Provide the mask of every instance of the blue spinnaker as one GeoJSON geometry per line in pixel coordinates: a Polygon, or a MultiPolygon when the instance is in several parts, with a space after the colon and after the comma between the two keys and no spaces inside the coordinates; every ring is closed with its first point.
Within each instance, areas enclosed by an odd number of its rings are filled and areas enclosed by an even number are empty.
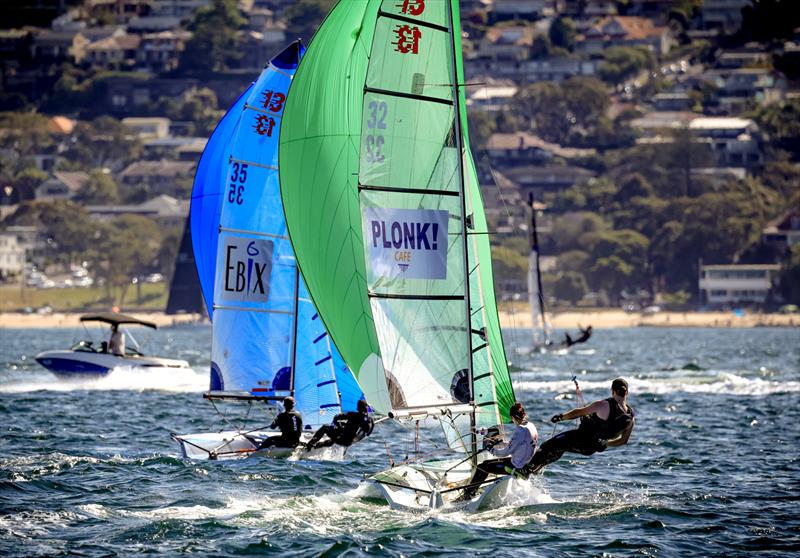
{"type": "Polygon", "coordinates": [[[329,337],[307,292],[296,264],[284,217],[279,184],[277,149],[282,113],[291,80],[304,49],[297,41],[272,60],[246,95],[237,124],[224,157],[226,164],[224,187],[221,193],[214,285],[212,360],[212,389],[227,391],[247,391],[254,395],[280,397],[293,392],[307,428],[316,428],[343,410],[353,410],[363,394],[329,337]]]}
{"type": "Polygon", "coordinates": [[[192,192],[190,210],[190,221],[193,252],[202,292],[209,318],[213,320],[213,305],[214,283],[219,223],[223,192],[227,175],[227,158],[229,154],[229,147],[241,117],[244,104],[253,86],[252,83],[224,115],[209,138],[196,169],[192,192]]]}

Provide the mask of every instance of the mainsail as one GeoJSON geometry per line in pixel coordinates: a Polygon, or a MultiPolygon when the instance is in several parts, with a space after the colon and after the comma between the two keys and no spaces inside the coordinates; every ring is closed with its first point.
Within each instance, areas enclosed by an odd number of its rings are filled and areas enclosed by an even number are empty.
{"type": "MultiPolygon", "coordinates": [[[[362,394],[337,352],[322,323],[301,279],[286,229],[278,180],[277,156],[278,138],[287,92],[303,50],[299,40],[274,58],[240,101],[236,125],[221,153],[213,153],[210,160],[224,161],[224,169],[217,240],[213,243],[206,240],[206,247],[216,245],[213,291],[212,392],[246,392],[254,396],[279,399],[293,393],[307,427],[312,428],[327,422],[343,408],[350,411],[362,394]]],[[[218,170],[209,164],[209,192],[215,191],[210,183],[219,177],[218,170]]]]}
{"type": "MultiPolygon", "coordinates": [[[[467,136],[458,1],[389,0],[339,1],[318,31],[296,75],[285,108],[280,150],[281,191],[288,227],[300,267],[325,324],[373,406],[399,415],[428,407],[458,413],[468,410],[472,428],[506,422],[514,398],[496,310],[487,225],[467,136]]],[[[456,448],[459,436],[448,437],[456,448]]]]}

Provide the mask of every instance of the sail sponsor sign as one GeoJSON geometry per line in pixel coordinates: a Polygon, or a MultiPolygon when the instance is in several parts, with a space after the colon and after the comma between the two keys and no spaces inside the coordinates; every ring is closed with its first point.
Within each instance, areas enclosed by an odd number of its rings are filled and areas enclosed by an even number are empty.
{"type": "Polygon", "coordinates": [[[363,211],[364,237],[367,249],[368,262],[374,275],[378,277],[412,279],[447,279],[447,229],[449,213],[445,210],[380,208],[376,207],[365,207],[363,211]]]}
{"type": "Polygon", "coordinates": [[[218,282],[222,300],[228,301],[251,302],[267,302],[269,296],[270,276],[272,267],[273,241],[265,239],[256,239],[229,235],[224,237],[219,261],[223,264],[218,266],[218,282]]]}

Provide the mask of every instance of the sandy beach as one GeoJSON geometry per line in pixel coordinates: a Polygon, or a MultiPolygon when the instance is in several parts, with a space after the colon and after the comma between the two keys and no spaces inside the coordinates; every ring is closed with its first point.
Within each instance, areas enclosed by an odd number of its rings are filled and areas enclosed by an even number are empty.
{"type": "MultiPolygon", "coordinates": [[[[580,326],[592,325],[596,329],[639,327],[796,327],[800,326],[800,315],[749,313],[739,316],[731,312],[661,312],[653,314],[630,313],[615,309],[594,309],[586,311],[553,312],[547,316],[553,328],[573,330],[580,326]]],[[[47,315],[14,313],[0,313],[0,328],[57,328],[80,327],[80,313],[56,313],[47,315]]],[[[161,312],[151,313],[129,313],[139,318],[154,322],[160,327],[196,322],[202,318],[197,314],[167,315],[161,312]]],[[[531,319],[526,307],[513,310],[502,310],[499,314],[502,328],[526,328],[531,326],[531,319]]]]}
{"type": "MultiPolygon", "coordinates": [[[[664,311],[652,314],[646,314],[635,312],[627,312],[615,309],[580,311],[553,312],[547,315],[552,327],[571,330],[590,325],[597,329],[640,327],[735,327],[739,328],[758,327],[797,327],[800,323],[800,315],[768,313],[745,313],[742,317],[730,312],[672,312],[664,311]]],[[[531,317],[526,307],[521,311],[500,311],[501,327],[531,328],[531,317]]]]}

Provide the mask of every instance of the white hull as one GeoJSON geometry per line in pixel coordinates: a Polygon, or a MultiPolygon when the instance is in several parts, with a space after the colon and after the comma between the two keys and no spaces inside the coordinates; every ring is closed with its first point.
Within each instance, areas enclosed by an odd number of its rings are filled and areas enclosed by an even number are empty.
{"type": "MultiPolygon", "coordinates": [[[[172,438],[180,445],[182,458],[197,460],[225,460],[258,457],[278,458],[305,457],[312,459],[329,458],[342,458],[344,451],[339,445],[332,448],[322,448],[310,451],[306,451],[303,446],[296,448],[274,447],[261,450],[256,449],[265,438],[280,435],[276,430],[247,432],[231,431],[201,433],[182,435],[173,434],[172,438]]],[[[311,431],[301,435],[301,442],[308,442],[312,435],[311,431]]]]}
{"type": "Polygon", "coordinates": [[[190,369],[189,363],[184,360],[172,359],[150,356],[118,356],[113,354],[87,351],[56,350],[42,352],[35,357],[37,362],[59,377],[65,377],[94,375],[98,376],[107,374],[114,368],[122,367],[143,368],[159,368],[190,369]]]}
{"type": "Polygon", "coordinates": [[[420,463],[401,465],[374,475],[365,480],[366,486],[364,497],[384,499],[393,509],[413,510],[428,509],[435,509],[450,505],[460,505],[471,510],[500,507],[512,479],[510,475],[497,476],[493,482],[489,482],[481,487],[477,496],[470,501],[454,502],[464,493],[460,488],[468,483],[472,475],[472,468],[468,461],[459,465],[457,460],[429,461],[420,463]]]}

